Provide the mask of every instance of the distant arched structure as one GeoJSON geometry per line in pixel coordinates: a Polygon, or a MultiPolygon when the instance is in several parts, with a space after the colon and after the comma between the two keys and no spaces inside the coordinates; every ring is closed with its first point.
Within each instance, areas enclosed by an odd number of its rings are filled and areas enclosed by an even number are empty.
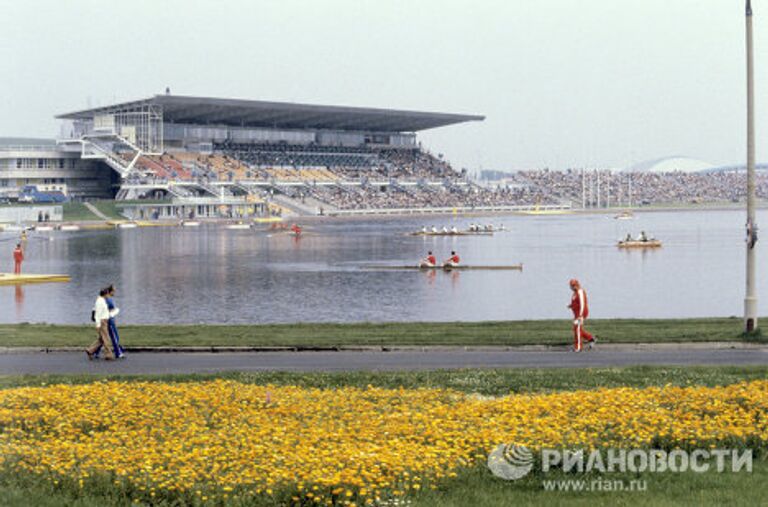
{"type": "Polygon", "coordinates": [[[700,160],[688,157],[680,156],[667,157],[644,161],[625,168],[622,171],[629,172],[649,172],[656,173],[677,172],[675,171],[690,173],[700,172],[712,170],[715,166],[713,164],[700,160]]]}

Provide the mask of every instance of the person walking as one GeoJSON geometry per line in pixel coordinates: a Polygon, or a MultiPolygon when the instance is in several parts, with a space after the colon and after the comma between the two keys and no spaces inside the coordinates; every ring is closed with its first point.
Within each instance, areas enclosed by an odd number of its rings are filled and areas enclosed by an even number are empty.
{"type": "Polygon", "coordinates": [[[571,279],[569,283],[572,293],[571,303],[567,306],[573,311],[573,330],[574,340],[573,351],[578,352],[582,351],[583,343],[585,340],[591,350],[593,348],[596,338],[584,329],[584,323],[589,314],[589,311],[586,292],[577,279],[571,279]]]}
{"type": "Polygon", "coordinates": [[[101,289],[94,305],[92,319],[96,325],[97,335],[96,341],[89,346],[85,351],[89,360],[92,360],[99,349],[103,347],[105,352],[104,355],[105,360],[110,360],[114,359],[114,354],[112,349],[112,345],[109,333],[109,322],[110,315],[105,297],[108,293],[108,289],[101,289]]]}
{"type": "Polygon", "coordinates": [[[15,248],[13,252],[14,266],[14,274],[19,275],[21,274],[21,269],[24,258],[24,252],[21,243],[18,243],[15,248]]]}
{"type": "Polygon", "coordinates": [[[109,311],[108,328],[109,334],[111,341],[115,358],[120,358],[124,357],[124,351],[120,344],[119,334],[116,325],[115,318],[120,311],[116,306],[114,299],[116,291],[114,285],[110,285],[107,289],[107,293],[105,299],[109,311]]]}

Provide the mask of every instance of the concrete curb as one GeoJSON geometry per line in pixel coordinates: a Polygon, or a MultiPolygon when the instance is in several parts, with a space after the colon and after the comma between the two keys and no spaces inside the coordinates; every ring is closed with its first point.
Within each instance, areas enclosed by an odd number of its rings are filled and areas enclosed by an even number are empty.
{"type": "MultiPolygon", "coordinates": [[[[461,351],[493,352],[498,351],[532,352],[563,351],[571,350],[569,345],[529,345],[507,346],[485,346],[481,345],[453,346],[440,345],[432,346],[406,345],[364,345],[360,346],[188,346],[147,346],[125,347],[127,353],[196,353],[279,352],[422,352],[438,351],[442,352],[461,351]]],[[[768,344],[747,342],[676,342],[654,343],[605,343],[599,342],[594,350],[625,351],[662,350],[717,350],[732,349],[768,351],[768,344]]],[[[84,346],[79,347],[0,347],[0,354],[61,353],[84,352],[84,346]]]]}

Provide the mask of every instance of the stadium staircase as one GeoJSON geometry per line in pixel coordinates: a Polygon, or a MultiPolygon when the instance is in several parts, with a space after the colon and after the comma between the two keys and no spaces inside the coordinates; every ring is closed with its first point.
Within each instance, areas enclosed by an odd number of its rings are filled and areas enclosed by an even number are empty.
{"type": "MultiPolygon", "coordinates": [[[[305,204],[297,200],[289,197],[283,194],[274,194],[271,198],[272,201],[284,208],[286,208],[297,215],[307,216],[308,215],[316,215],[318,206],[316,206],[308,202],[310,199],[305,199],[305,204]]],[[[327,205],[323,204],[323,205],[327,210],[327,205]]],[[[312,199],[310,200],[314,201],[316,200],[312,199]]]]}
{"type": "Polygon", "coordinates": [[[130,174],[135,164],[140,158],[142,154],[141,149],[129,141],[117,135],[112,135],[107,136],[95,135],[84,136],[80,139],[70,139],[57,141],[57,144],[64,145],[79,145],[81,150],[81,159],[100,160],[104,162],[117,172],[124,178],[130,174]],[[131,160],[127,160],[120,156],[116,150],[117,146],[127,148],[135,153],[131,160]]]}
{"type": "Polygon", "coordinates": [[[226,186],[222,185],[215,185],[208,183],[196,182],[195,185],[196,186],[211,194],[214,197],[231,197],[234,195],[226,186]]]}

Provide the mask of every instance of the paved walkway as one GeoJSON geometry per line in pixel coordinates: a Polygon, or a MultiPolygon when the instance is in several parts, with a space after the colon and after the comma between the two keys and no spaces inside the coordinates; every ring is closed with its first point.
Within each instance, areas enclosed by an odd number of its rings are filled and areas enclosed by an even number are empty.
{"type": "Polygon", "coordinates": [[[599,350],[577,354],[563,351],[434,350],[422,351],[256,352],[177,353],[139,352],[129,354],[126,359],[117,361],[88,361],[83,352],[26,353],[0,354],[0,374],[43,374],[88,373],[143,374],[208,373],[231,371],[387,371],[474,368],[537,368],[612,367],[644,365],[768,365],[768,348],[738,349],[694,348],[689,349],[637,350],[599,350]]]}

